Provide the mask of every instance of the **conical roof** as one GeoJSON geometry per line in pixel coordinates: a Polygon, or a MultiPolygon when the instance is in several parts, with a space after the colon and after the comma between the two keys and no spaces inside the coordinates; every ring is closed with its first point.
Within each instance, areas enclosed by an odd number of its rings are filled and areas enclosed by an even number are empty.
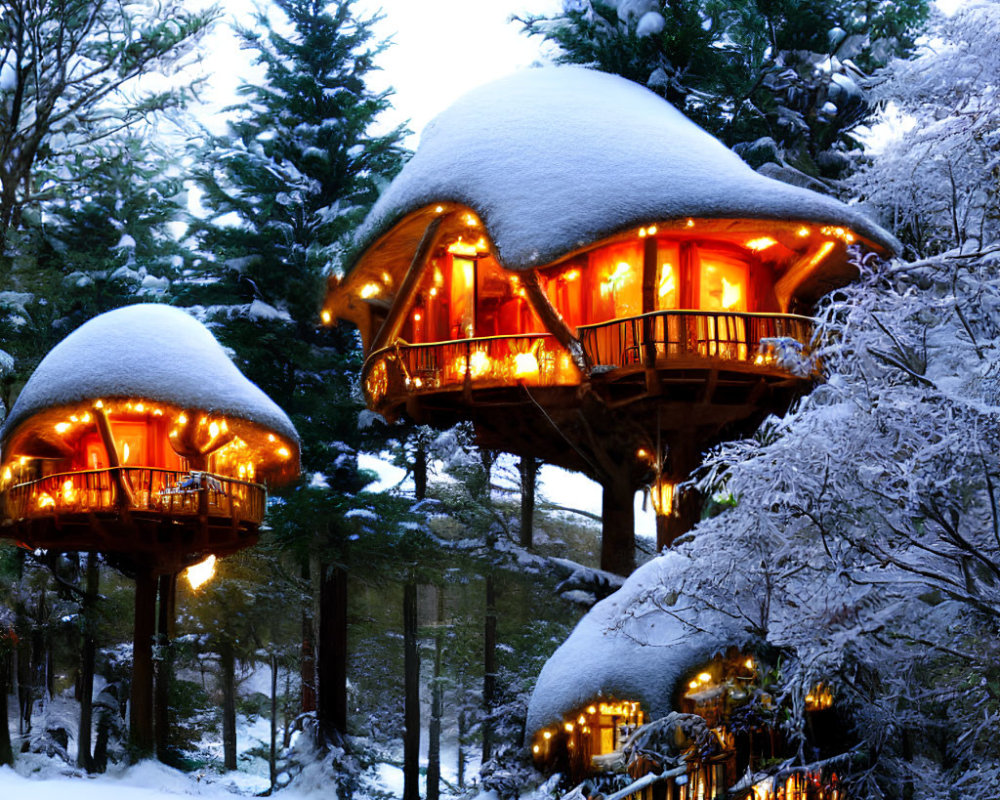
{"type": "Polygon", "coordinates": [[[46,355],[22,390],[0,432],[0,442],[5,443],[18,425],[29,417],[49,409],[101,398],[141,398],[225,415],[255,423],[298,444],[298,436],[289,418],[267,395],[242,374],[207,328],[179,308],[156,304],[136,304],[96,316],[69,335],[46,355]]]}
{"type": "Polygon", "coordinates": [[[740,218],[793,220],[846,227],[889,252],[899,248],[895,239],[853,207],[806,189],[785,184],[756,173],[734,153],[653,92],[624,78],[580,67],[564,66],[528,69],[470,91],[428,125],[415,154],[373,208],[356,239],[360,254],[407,214],[434,203],[455,202],[471,207],[481,217],[504,265],[511,270],[537,267],[629,227],[687,217],[718,219],[740,218]]]}
{"type": "Polygon", "coordinates": [[[654,720],[669,712],[676,685],[685,672],[704,663],[731,646],[752,646],[753,641],[738,617],[722,613],[680,589],[691,560],[677,551],[670,551],[638,568],[618,591],[595,605],[545,664],[539,676],[527,709],[526,731],[529,737],[543,728],[562,721],[562,717],[602,697],[641,702],[654,720]],[[676,587],[677,591],[671,607],[666,610],[656,604],[655,587],[676,587]]]}

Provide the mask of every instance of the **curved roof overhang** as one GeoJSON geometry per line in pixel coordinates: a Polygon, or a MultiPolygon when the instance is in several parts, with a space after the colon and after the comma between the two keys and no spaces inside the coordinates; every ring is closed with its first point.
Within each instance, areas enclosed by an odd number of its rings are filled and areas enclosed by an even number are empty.
{"type": "Polygon", "coordinates": [[[298,474],[299,438],[291,420],[267,395],[242,374],[207,328],[181,309],[157,304],[139,304],[120,308],[95,317],[69,335],[45,356],[22,390],[0,431],[0,448],[6,453],[14,442],[23,445],[34,435],[34,446],[45,450],[50,438],[39,432],[97,401],[146,401],[179,410],[197,410],[201,415],[226,418],[254,439],[257,431],[280,437],[289,451],[289,457],[279,459],[263,472],[279,482],[293,479],[298,474]]]}
{"type": "Polygon", "coordinates": [[[731,151],[650,90],[622,78],[580,67],[560,66],[524,70],[469,92],[432,122],[424,132],[417,152],[379,199],[356,236],[356,255],[347,273],[364,267],[373,249],[387,255],[420,236],[421,219],[439,206],[465,206],[479,216],[502,264],[510,270],[525,270],[549,264],[627,229],[658,222],[680,219],[790,221],[848,229],[879,253],[897,252],[899,242],[855,208],[810,190],[786,184],[757,173],[731,151]]]}
{"type": "Polygon", "coordinates": [[[690,560],[680,551],[670,551],[640,567],[629,577],[621,589],[593,607],[543,667],[529,703],[525,732],[529,739],[545,727],[561,722],[564,715],[601,698],[617,698],[641,702],[653,720],[668,714],[678,683],[689,671],[732,647],[752,649],[754,642],[741,620],[709,607],[705,602],[683,592],[683,577],[690,560]]]}

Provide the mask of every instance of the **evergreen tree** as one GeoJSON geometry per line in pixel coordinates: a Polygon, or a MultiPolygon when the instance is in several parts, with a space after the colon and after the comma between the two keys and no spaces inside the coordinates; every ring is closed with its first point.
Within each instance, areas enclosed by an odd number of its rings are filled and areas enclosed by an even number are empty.
{"type": "Polygon", "coordinates": [[[184,80],[165,92],[149,88],[136,79],[153,72],[172,73],[194,60],[193,47],[215,18],[216,11],[196,12],[185,10],[183,0],[119,3],[108,0],[62,0],[50,3],[0,1],[0,245],[4,251],[0,266],[4,277],[10,276],[11,234],[20,228],[24,210],[45,200],[47,192],[35,172],[41,164],[63,161],[64,157],[150,118],[153,113],[184,104],[189,88],[184,80]]]}
{"type": "Polygon", "coordinates": [[[178,289],[181,303],[198,304],[221,340],[234,349],[239,367],[290,414],[303,442],[302,466],[307,476],[318,475],[312,487],[300,486],[286,493],[280,525],[283,542],[308,565],[320,610],[319,630],[328,630],[327,638],[318,638],[319,732],[325,741],[342,741],[346,720],[346,652],[332,644],[346,638],[345,579],[353,553],[365,548],[345,546],[356,530],[347,513],[370,505],[370,500],[355,497],[368,480],[356,466],[364,432],[357,421],[362,408],[355,385],[361,358],[355,333],[344,326],[321,330],[318,317],[326,277],[341,270],[348,239],[378,195],[379,187],[402,166],[401,127],[379,136],[371,133],[379,114],[389,107],[389,93],[369,90],[366,81],[382,45],[373,41],[373,19],[356,16],[353,0],[276,0],[273,7],[285,19],[279,23],[260,13],[255,27],[238,30],[243,43],[264,69],[264,82],[239,89],[247,101],[231,110],[235,116],[225,136],[213,138],[197,156],[197,179],[210,215],[197,231],[206,258],[178,289]]]}
{"type": "Polygon", "coordinates": [[[850,133],[870,111],[855,81],[862,74],[886,63],[892,56],[909,53],[928,10],[927,0],[877,4],[851,0],[565,0],[563,12],[553,16],[533,15],[518,18],[527,34],[538,35],[558,46],[558,62],[582,64],[620,75],[651,88],[742,155],[755,168],[771,161],[783,169],[774,173],[808,183],[808,178],[839,178],[851,168],[850,151],[858,147],[850,133]]]}

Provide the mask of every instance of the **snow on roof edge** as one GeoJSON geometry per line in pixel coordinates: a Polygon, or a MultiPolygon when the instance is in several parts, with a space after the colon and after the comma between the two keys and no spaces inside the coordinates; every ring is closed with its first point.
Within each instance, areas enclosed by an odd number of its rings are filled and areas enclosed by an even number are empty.
{"type": "Polygon", "coordinates": [[[781,219],[845,226],[890,252],[898,252],[900,242],[858,210],[833,198],[757,174],[734,153],[654,93],[621,77],[575,66],[526,69],[468,92],[427,126],[417,151],[376,203],[356,235],[348,273],[362,260],[365,251],[410,213],[437,203],[456,203],[470,207],[481,217],[507,269],[523,270],[549,263],[569,252],[631,227],[687,217],[781,219]]]}
{"type": "Polygon", "coordinates": [[[679,592],[671,614],[642,607],[644,597],[658,586],[678,587],[691,560],[680,551],[670,551],[637,569],[619,591],[594,606],[543,666],[530,700],[526,720],[526,733],[529,738],[543,728],[562,721],[564,715],[603,697],[641,702],[653,720],[668,713],[677,683],[688,670],[701,665],[730,646],[747,646],[750,636],[736,620],[698,603],[698,599],[679,592]]]}
{"type": "Polygon", "coordinates": [[[299,436],[287,414],[237,368],[208,329],[182,309],[161,304],[141,304],[127,306],[96,316],[65,337],[44,357],[25,385],[0,429],[0,442],[5,442],[21,423],[40,411],[100,398],[143,398],[191,408],[224,413],[259,424],[299,444],[299,436]]]}

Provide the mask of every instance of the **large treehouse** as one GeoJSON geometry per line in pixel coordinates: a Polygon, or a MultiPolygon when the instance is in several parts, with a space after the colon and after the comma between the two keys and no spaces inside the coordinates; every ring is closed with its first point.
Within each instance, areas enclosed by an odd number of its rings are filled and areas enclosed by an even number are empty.
{"type": "Polygon", "coordinates": [[[844,796],[835,761],[825,761],[840,753],[851,735],[830,688],[818,682],[801,700],[807,724],[801,752],[808,763],[796,762],[799,743],[787,739],[780,724],[787,712],[770,682],[776,665],[768,662],[768,647],[747,632],[746,619],[717,610],[683,589],[687,559],[670,551],[639,568],[618,592],[594,606],[546,663],[539,676],[528,707],[526,733],[535,765],[544,771],[561,773],[567,785],[589,780],[594,791],[609,794],[622,783],[625,771],[636,781],[633,800],[705,800],[728,797],[737,800],[839,800],[844,796]],[[654,625],[645,613],[628,613],[647,599],[650,586],[673,586],[676,594],[668,613],[656,613],[654,625]]]}
{"type": "Polygon", "coordinates": [[[299,440],[290,420],[260,389],[246,379],[203,325],[181,310],[162,305],[127,306],[92,319],[64,339],[43,360],[23,388],[0,432],[0,535],[30,549],[103,553],[110,562],[136,578],[135,667],[132,692],[133,734],[140,749],[151,749],[152,640],[157,590],[160,594],[160,619],[172,624],[173,582],[182,569],[210,557],[227,555],[255,543],[265,510],[267,485],[289,482],[299,471],[299,440]]]}
{"type": "Polygon", "coordinates": [[[704,447],[752,429],[769,413],[783,411],[815,378],[816,366],[810,358],[811,312],[818,297],[854,278],[856,255],[893,250],[894,239],[855,210],[825,196],[764,177],[654,94],[624,79],[576,67],[530,69],[471,92],[429,125],[414,156],[378,201],[359,235],[359,253],[343,280],[332,282],[322,317],[348,319],[360,329],[365,357],[361,383],[369,406],[391,420],[405,413],[418,422],[444,426],[471,419],[481,444],[583,472],[604,486],[602,567],[625,575],[634,567],[633,495],[648,485],[659,515],[659,546],[665,546],[692,523],[698,506],[672,500],[672,487],[696,466],[704,447]]]}

